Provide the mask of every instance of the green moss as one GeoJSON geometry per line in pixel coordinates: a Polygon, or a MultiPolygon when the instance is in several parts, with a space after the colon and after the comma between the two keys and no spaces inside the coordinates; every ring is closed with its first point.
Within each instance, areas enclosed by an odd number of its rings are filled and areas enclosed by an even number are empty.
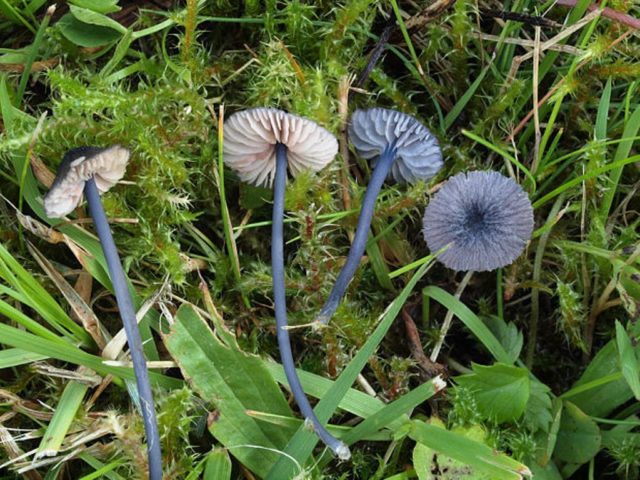
{"type": "Polygon", "coordinates": [[[36,153],[55,169],[65,151],[78,145],[98,145],[122,144],[132,150],[132,156],[125,179],[134,184],[117,186],[105,199],[108,215],[137,219],[139,223],[125,228],[130,235],[121,235],[116,227],[116,241],[137,266],[153,266],[156,278],[162,278],[167,271],[178,285],[186,279],[179,256],[181,248],[176,235],[177,229],[195,220],[199,216],[190,209],[194,199],[211,198],[212,188],[205,174],[211,162],[205,155],[210,128],[209,116],[204,100],[197,91],[167,78],[158,79],[152,84],[141,84],[136,88],[108,84],[93,76],[71,74],[61,67],[50,72],[49,79],[53,97],[51,118],[42,132],[36,153]]]}

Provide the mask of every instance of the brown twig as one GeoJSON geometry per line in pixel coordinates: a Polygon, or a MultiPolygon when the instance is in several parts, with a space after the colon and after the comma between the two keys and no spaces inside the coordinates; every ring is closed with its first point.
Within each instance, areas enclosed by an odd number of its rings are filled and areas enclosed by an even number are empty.
{"type": "Polygon", "coordinates": [[[287,47],[282,41],[278,39],[280,46],[284,52],[288,59],[294,72],[298,79],[302,88],[306,88],[306,79],[303,71],[299,64],[295,58],[295,57],[287,47]]]}
{"type": "MultiPolygon", "coordinates": [[[[614,21],[628,26],[634,29],[640,29],[640,19],[634,17],[625,13],[606,7],[601,10],[601,15],[614,21]]],[[[576,6],[579,0],[556,0],[556,5],[572,8],[576,6]]],[[[601,9],[600,5],[596,3],[588,6],[587,9],[590,12],[596,11],[601,9]]]]}
{"type": "Polygon", "coordinates": [[[403,308],[401,313],[403,318],[409,344],[410,351],[413,356],[420,366],[430,378],[445,372],[445,367],[442,365],[431,361],[424,352],[420,339],[417,327],[412,317],[409,313],[406,308],[403,308]]]}
{"type": "MultiPolygon", "coordinates": [[[[115,217],[111,217],[108,219],[108,223],[113,224],[139,224],[139,219],[135,218],[115,217]]],[[[92,218],[83,217],[71,220],[68,220],[60,224],[60,226],[76,225],[93,224],[94,222],[92,218]]]]}
{"type": "Polygon", "coordinates": [[[518,21],[533,26],[558,28],[562,26],[560,23],[553,21],[541,16],[535,16],[514,12],[499,10],[484,9],[480,11],[480,17],[498,18],[502,20],[518,21]]]}
{"type": "Polygon", "coordinates": [[[539,155],[540,151],[541,135],[539,112],[538,106],[539,86],[539,63],[541,54],[540,49],[540,37],[541,31],[540,27],[535,27],[535,35],[533,55],[533,105],[535,138],[534,149],[534,157],[531,166],[531,172],[535,174],[540,160],[539,155]]]}
{"type": "Polygon", "coordinates": [[[99,398],[106,389],[113,381],[113,375],[109,374],[103,378],[98,386],[93,393],[89,400],[84,404],[84,408],[86,412],[89,412],[93,407],[99,398]]]}
{"type": "Polygon", "coordinates": [[[30,158],[30,165],[36,179],[46,187],[50,188],[53,183],[55,179],[55,175],[44,163],[40,158],[32,154],[30,158]]]}
{"type": "Polygon", "coordinates": [[[395,18],[390,15],[390,19],[381,34],[375,46],[370,55],[366,65],[354,83],[354,87],[361,88],[368,78],[371,72],[379,60],[390,37],[396,26],[395,18]]]}
{"type": "Polygon", "coordinates": [[[348,179],[350,164],[348,142],[348,117],[349,111],[348,106],[350,86],[352,78],[344,75],[340,80],[339,84],[338,101],[339,99],[338,111],[340,122],[339,130],[340,132],[340,152],[342,160],[340,171],[340,179],[342,200],[344,209],[351,210],[351,198],[349,190],[348,179]]]}
{"type": "MultiPolygon", "coordinates": [[[[469,32],[471,37],[498,43],[499,42],[516,45],[523,47],[528,47],[533,48],[536,41],[522,38],[501,38],[500,36],[488,34],[480,32],[469,32]]],[[[548,50],[561,52],[576,55],[585,55],[585,50],[569,45],[559,44],[548,46],[548,50]]]]}
{"type": "Polygon", "coordinates": [[[419,28],[425,25],[435,18],[455,2],[455,0],[436,0],[435,2],[427,7],[417,14],[408,19],[405,23],[407,29],[419,28]]]}
{"type": "MultiPolygon", "coordinates": [[[[39,61],[34,61],[30,68],[30,73],[40,72],[46,70],[53,68],[58,65],[60,61],[60,57],[55,57],[50,59],[39,61]]],[[[24,64],[14,63],[5,63],[0,65],[0,72],[21,73],[23,72],[25,67],[24,64]]]]}

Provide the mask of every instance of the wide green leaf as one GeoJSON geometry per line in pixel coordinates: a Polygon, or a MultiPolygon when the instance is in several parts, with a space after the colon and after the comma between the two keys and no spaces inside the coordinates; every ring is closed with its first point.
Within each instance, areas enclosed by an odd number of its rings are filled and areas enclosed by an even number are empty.
{"type": "Polygon", "coordinates": [[[106,45],[117,40],[121,37],[121,33],[112,28],[96,25],[91,25],[81,21],[71,14],[66,14],[56,23],[56,27],[59,28],[63,36],[73,43],[81,47],[92,48],[106,45]]]}
{"type": "Polygon", "coordinates": [[[553,421],[551,412],[552,408],[552,400],[550,394],[550,388],[536,379],[531,378],[530,387],[530,395],[526,406],[524,418],[525,423],[529,425],[532,431],[541,430],[547,432],[553,421]]]}
{"type": "Polygon", "coordinates": [[[615,340],[611,340],[596,354],[578,381],[573,385],[572,389],[564,393],[561,397],[568,399],[588,415],[599,417],[606,417],[614,410],[633,398],[633,393],[620,371],[615,340]]]}
{"type": "Polygon", "coordinates": [[[630,338],[625,329],[619,321],[615,321],[616,331],[616,340],[620,364],[623,375],[634,395],[636,400],[640,400],[640,366],[637,358],[630,338]]]}
{"type": "Polygon", "coordinates": [[[530,384],[529,373],[527,369],[504,364],[498,363],[491,366],[472,364],[473,373],[456,377],[456,382],[460,385],[470,389],[473,393],[476,400],[479,411],[485,419],[495,421],[499,423],[514,421],[520,418],[524,412],[530,395],[530,384]]]}
{"type": "Polygon", "coordinates": [[[104,14],[85,8],[79,7],[74,5],[70,5],[70,12],[74,17],[83,23],[96,26],[109,28],[123,34],[127,32],[127,28],[104,14]]]}
{"type": "Polygon", "coordinates": [[[69,0],[69,4],[70,3],[76,6],[96,12],[100,13],[105,14],[116,12],[121,10],[121,7],[117,5],[118,0],[69,0]]]}
{"type": "Polygon", "coordinates": [[[263,478],[279,457],[273,450],[283,449],[288,439],[287,431],[274,425],[253,418],[245,413],[250,410],[286,416],[293,415],[280,389],[260,358],[245,353],[233,347],[223,344],[191,305],[185,304],[178,311],[170,332],[163,337],[168,350],[179,366],[184,376],[203,399],[212,402],[216,409],[209,426],[212,435],[228,449],[232,455],[258,475],[263,478]]]}
{"type": "Polygon", "coordinates": [[[597,454],[601,447],[602,437],[599,429],[596,423],[586,414],[571,402],[565,401],[556,446],[554,453],[554,458],[570,464],[582,464],[587,462],[597,454]]]}
{"type": "Polygon", "coordinates": [[[216,448],[207,455],[205,470],[202,479],[205,480],[227,480],[231,479],[232,469],[231,461],[226,450],[218,448],[216,448]]]}
{"type": "Polygon", "coordinates": [[[545,466],[540,466],[534,462],[529,465],[535,480],[562,480],[563,478],[556,465],[552,462],[547,463],[545,466]]]}
{"type": "Polygon", "coordinates": [[[483,317],[482,319],[506,351],[510,359],[510,363],[516,362],[521,352],[523,345],[523,334],[514,323],[506,322],[500,317],[493,315],[494,316],[483,317]]]}

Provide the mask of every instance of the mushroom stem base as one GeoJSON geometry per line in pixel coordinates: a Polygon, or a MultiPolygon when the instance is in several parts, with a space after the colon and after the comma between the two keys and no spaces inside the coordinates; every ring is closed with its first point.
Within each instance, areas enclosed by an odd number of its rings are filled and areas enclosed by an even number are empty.
{"type": "Polygon", "coordinates": [[[339,458],[345,460],[351,457],[348,447],[342,442],[331,435],[320,422],[316,416],[304,392],[296,371],[290,342],[286,308],[284,261],[284,242],[283,233],[284,205],[287,171],[287,147],[279,142],[276,146],[276,170],[274,182],[274,191],[272,221],[272,245],[271,249],[273,284],[277,336],[281,359],[285,373],[293,395],[306,421],[310,422],[314,431],[318,436],[334,453],[339,458]]]}
{"type": "Polygon", "coordinates": [[[118,252],[113,239],[106,215],[102,206],[99,192],[94,178],[90,178],[85,184],[84,191],[91,216],[103,250],[126,335],[133,365],[147,440],[149,464],[149,480],[162,480],[162,461],[158,429],[151,388],[139,330],[136,319],[136,314],[118,252]]]}

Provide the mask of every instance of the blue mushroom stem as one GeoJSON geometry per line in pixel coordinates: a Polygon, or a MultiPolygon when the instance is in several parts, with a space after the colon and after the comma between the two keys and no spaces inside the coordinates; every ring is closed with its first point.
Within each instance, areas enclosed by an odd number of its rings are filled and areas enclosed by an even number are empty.
{"type": "Polygon", "coordinates": [[[162,480],[162,461],[158,429],[149,377],[144,355],[141,338],[136,319],[136,315],[122,266],[101,201],[99,192],[93,176],[85,183],[84,192],[105,257],[132,358],[147,440],[149,464],[149,480],[162,480]]]}
{"type": "Polygon", "coordinates": [[[279,142],[276,146],[276,165],[272,219],[272,245],[271,249],[273,284],[277,336],[281,359],[291,391],[305,419],[311,423],[316,434],[340,459],[350,459],[350,451],[345,444],[331,435],[318,420],[304,392],[296,372],[289,337],[286,307],[284,261],[284,246],[283,233],[284,205],[287,171],[287,147],[279,142]]]}
{"type": "Polygon", "coordinates": [[[397,153],[394,144],[390,144],[382,153],[374,169],[362,202],[361,209],[353,242],[346,261],[329,296],[315,321],[325,324],[328,323],[339,306],[340,302],[360,263],[361,258],[365,250],[375,205],[375,201],[390,170],[397,153]]]}

